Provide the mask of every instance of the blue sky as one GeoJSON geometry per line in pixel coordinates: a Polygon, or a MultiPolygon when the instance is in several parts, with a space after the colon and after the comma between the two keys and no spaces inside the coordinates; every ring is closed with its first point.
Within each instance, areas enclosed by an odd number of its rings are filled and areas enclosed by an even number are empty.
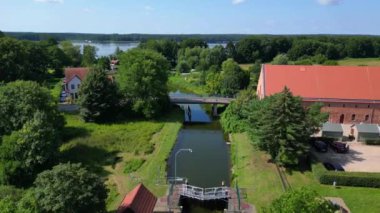
{"type": "Polygon", "coordinates": [[[210,33],[274,34],[316,34],[320,33],[337,34],[373,34],[380,35],[380,0],[375,0],[0,0],[0,31],[55,32],[111,33],[176,33],[180,34],[199,33],[205,34],[210,33]]]}

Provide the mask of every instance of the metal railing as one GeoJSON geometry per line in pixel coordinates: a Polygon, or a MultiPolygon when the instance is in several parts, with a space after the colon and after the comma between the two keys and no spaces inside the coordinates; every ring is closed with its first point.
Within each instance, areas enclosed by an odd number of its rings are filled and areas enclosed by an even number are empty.
{"type": "Polygon", "coordinates": [[[180,187],[180,195],[187,197],[204,201],[208,200],[212,200],[225,199],[230,198],[230,188],[228,187],[220,187],[206,188],[202,188],[190,185],[184,184],[183,183],[180,187]]]}

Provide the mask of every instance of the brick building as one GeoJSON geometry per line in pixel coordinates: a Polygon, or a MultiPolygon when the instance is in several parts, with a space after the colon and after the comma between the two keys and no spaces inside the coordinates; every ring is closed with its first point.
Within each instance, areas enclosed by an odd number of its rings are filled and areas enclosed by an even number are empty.
{"type": "Polygon", "coordinates": [[[380,67],[350,66],[316,66],[294,65],[270,65],[266,64],[262,66],[259,80],[257,88],[257,95],[260,99],[282,91],[286,85],[294,95],[302,96],[305,107],[316,102],[320,102],[324,104],[322,111],[329,113],[329,122],[334,123],[344,123],[348,124],[367,123],[380,124],[380,67]]]}

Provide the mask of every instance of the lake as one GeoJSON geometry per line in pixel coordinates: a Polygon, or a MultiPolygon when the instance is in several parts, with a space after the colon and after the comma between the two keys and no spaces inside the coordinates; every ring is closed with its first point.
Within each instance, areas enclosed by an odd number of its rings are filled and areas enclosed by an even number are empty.
{"type": "MultiPolygon", "coordinates": [[[[135,48],[139,45],[139,42],[130,41],[129,43],[128,41],[122,42],[96,42],[76,41],[72,41],[73,45],[80,45],[82,50],[84,45],[91,45],[96,47],[97,49],[97,56],[99,57],[104,56],[108,56],[114,54],[117,47],[119,47],[122,51],[126,51],[135,48]]],[[[226,42],[222,42],[220,43],[208,43],[209,47],[212,48],[218,45],[226,46],[226,42]]]]}

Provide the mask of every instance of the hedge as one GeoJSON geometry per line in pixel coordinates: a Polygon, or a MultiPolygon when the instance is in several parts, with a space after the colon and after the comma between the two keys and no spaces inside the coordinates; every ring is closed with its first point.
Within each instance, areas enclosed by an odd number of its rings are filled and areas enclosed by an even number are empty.
{"type": "Polygon", "coordinates": [[[371,140],[369,139],[364,142],[368,145],[380,145],[380,140],[371,140]]]}
{"type": "Polygon", "coordinates": [[[368,187],[376,188],[380,188],[380,173],[355,172],[348,172],[330,171],[326,169],[322,163],[317,163],[312,165],[312,170],[314,174],[318,181],[322,184],[332,185],[334,181],[336,181],[336,185],[345,186],[368,187]]]}

